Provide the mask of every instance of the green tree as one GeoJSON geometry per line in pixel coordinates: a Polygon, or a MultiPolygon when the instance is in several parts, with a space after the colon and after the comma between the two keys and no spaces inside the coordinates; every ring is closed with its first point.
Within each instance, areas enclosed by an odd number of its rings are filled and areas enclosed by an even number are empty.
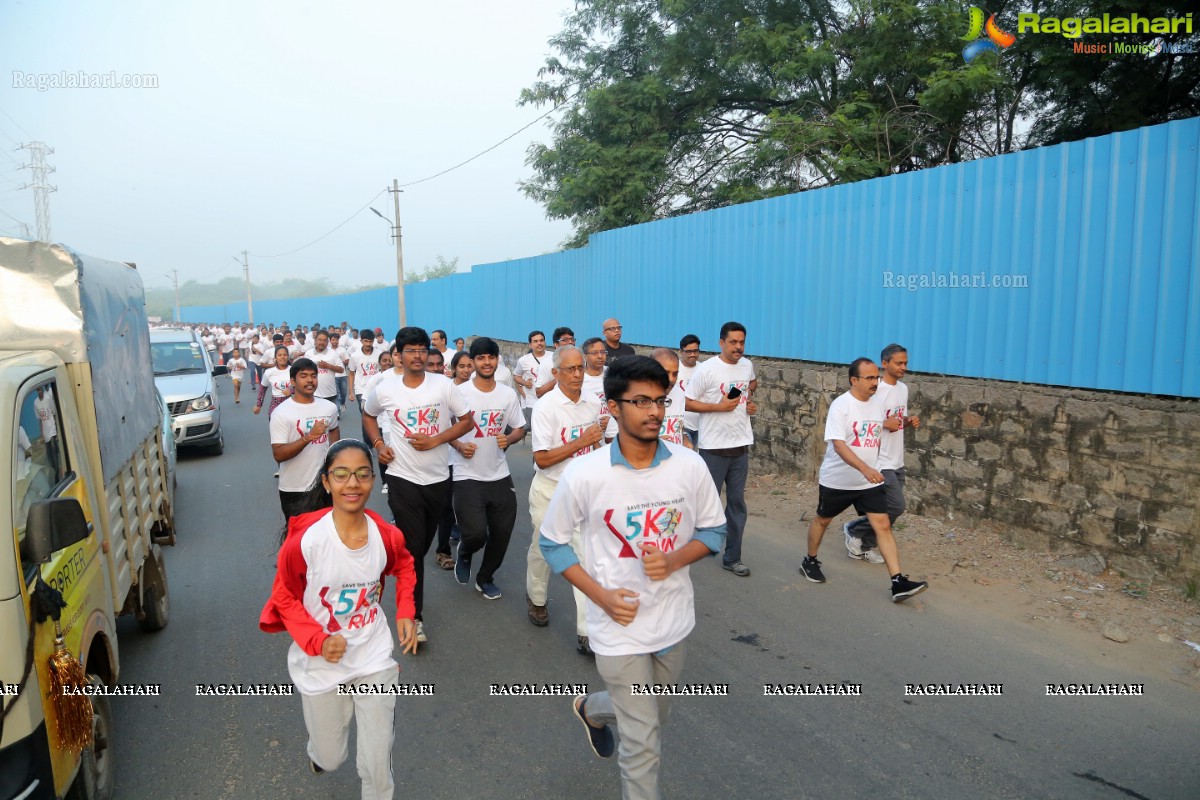
{"type": "Polygon", "coordinates": [[[412,272],[405,272],[405,285],[441,278],[454,274],[458,271],[459,257],[448,260],[439,254],[432,265],[426,265],[425,269],[412,272]]]}
{"type": "MultiPolygon", "coordinates": [[[[1200,113],[1197,88],[1198,57],[1137,58],[1086,59],[1071,52],[1071,41],[1054,34],[1023,36],[999,57],[989,54],[966,64],[961,56],[969,6],[922,0],[581,0],[551,43],[554,52],[520,102],[563,106],[550,143],[532,145],[526,158],[535,175],[521,185],[526,195],[544,204],[548,217],[572,220],[576,231],[566,246],[581,246],[593,232],[795,191],[899,173],[1200,113]]],[[[1182,14],[1181,4],[1118,2],[1099,11],[1173,17],[1182,14]]],[[[1066,0],[1034,1],[1032,9],[1045,15],[1080,16],[1066,0]]],[[[1015,25],[1016,15],[1000,6],[988,8],[1015,25]]]]}

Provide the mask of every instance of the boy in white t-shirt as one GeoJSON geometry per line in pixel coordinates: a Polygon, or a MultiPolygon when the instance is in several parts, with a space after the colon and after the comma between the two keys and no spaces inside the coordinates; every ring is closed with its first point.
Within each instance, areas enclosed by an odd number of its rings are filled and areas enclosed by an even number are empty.
{"type": "Polygon", "coordinates": [[[329,447],[340,438],[338,410],[332,402],[315,397],[318,367],[310,359],[302,358],[291,364],[290,373],[293,384],[293,395],[275,408],[270,417],[270,431],[273,456],[279,464],[279,491],[281,506],[286,519],[327,505],[327,496],[320,480],[320,471],[329,447]]]}
{"type": "Polygon", "coordinates": [[[695,626],[694,594],[688,565],[721,551],[725,519],[715,486],[702,459],[685,448],[659,439],[668,391],[673,385],[661,365],[648,357],[632,355],[617,360],[608,367],[605,383],[608,406],[620,429],[612,445],[573,460],[560,479],[540,529],[534,532],[547,562],[587,597],[587,626],[597,668],[608,690],[575,698],[572,711],[584,726],[591,748],[600,757],[611,757],[615,748],[611,725],[615,723],[621,734],[620,762],[623,798],[660,798],[661,731],[668,712],[668,697],[634,693],[632,687],[674,684],[681,678],[687,637],[695,626]],[[570,545],[576,528],[583,546],[580,556],[570,545]]]}
{"type": "Polygon", "coordinates": [[[417,580],[414,596],[419,641],[426,641],[423,617],[424,560],[433,541],[450,493],[449,443],[472,428],[472,411],[454,391],[452,382],[443,375],[427,373],[424,366],[429,355],[430,337],[423,328],[405,327],[397,332],[393,352],[398,366],[377,383],[364,398],[363,423],[381,465],[385,465],[389,507],[397,525],[405,534],[406,545],[414,557],[417,580]],[[391,447],[379,435],[380,417],[391,430],[391,447]],[[459,421],[450,425],[451,417],[459,421]]]}
{"type": "Polygon", "coordinates": [[[505,455],[506,449],[525,437],[524,417],[516,391],[495,381],[496,366],[499,362],[499,345],[488,337],[479,337],[472,342],[469,353],[475,373],[471,379],[455,387],[474,414],[473,429],[450,444],[455,452],[453,458],[453,505],[461,536],[454,568],[456,580],[463,585],[470,583],[473,555],[482,549],[483,555],[473,586],[486,600],[500,599],[501,592],[494,582],[494,574],[503,562],[516,520],[517,504],[514,486],[505,455]]]}
{"type": "Polygon", "coordinates": [[[685,411],[699,412],[699,436],[700,452],[719,490],[724,485],[726,496],[727,535],[722,567],[740,577],[750,576],[750,570],[741,561],[742,542],[747,516],[745,488],[749,467],[749,448],[754,441],[750,418],[758,409],[751,397],[758,386],[753,363],[745,357],[746,329],[742,324],[731,320],[722,326],[720,334],[720,354],[697,367],[686,390],[685,411]]]}
{"type": "Polygon", "coordinates": [[[231,357],[227,364],[228,369],[234,388],[235,404],[240,404],[240,390],[242,382],[244,381],[247,369],[247,362],[241,356],[241,349],[235,348],[231,353],[231,357]]]}
{"type": "Polygon", "coordinates": [[[876,399],[880,377],[878,369],[871,359],[858,358],[849,367],[850,390],[837,397],[829,408],[825,432],[827,446],[819,476],[819,501],[816,515],[809,526],[807,554],[799,570],[811,582],[823,584],[826,580],[817,556],[823,536],[832,519],[853,505],[858,513],[865,514],[875,533],[879,549],[891,577],[892,602],[901,602],[925,590],[927,582],[909,580],[901,571],[898,551],[889,520],[884,478],[877,468],[881,439],[885,431],[900,430],[899,418],[886,416],[883,404],[876,399]]]}

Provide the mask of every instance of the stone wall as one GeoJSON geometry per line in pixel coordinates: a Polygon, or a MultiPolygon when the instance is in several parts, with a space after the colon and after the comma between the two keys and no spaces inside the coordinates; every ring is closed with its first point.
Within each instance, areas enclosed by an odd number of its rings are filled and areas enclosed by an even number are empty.
{"type": "MultiPolygon", "coordinates": [[[[908,509],[923,515],[997,524],[1010,538],[1051,551],[1094,551],[1120,572],[1137,580],[1164,579],[1181,586],[1200,575],[1200,402],[934,375],[909,372],[910,410],[922,420],[919,429],[905,432],[908,509]]],[[[772,359],[756,359],[753,354],[759,381],[752,466],[758,471],[789,474],[814,482],[824,450],[823,432],[828,405],[848,387],[847,367],[772,359]]],[[[510,365],[528,348],[522,343],[501,343],[510,365]]],[[[909,358],[919,365],[919,352],[909,358]]]]}

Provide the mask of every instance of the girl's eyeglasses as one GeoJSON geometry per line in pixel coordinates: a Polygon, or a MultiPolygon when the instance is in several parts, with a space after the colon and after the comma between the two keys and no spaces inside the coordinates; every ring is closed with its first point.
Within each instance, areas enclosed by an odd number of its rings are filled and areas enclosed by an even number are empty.
{"type": "Polygon", "coordinates": [[[331,470],[329,470],[327,474],[332,481],[338,483],[346,483],[352,475],[357,478],[360,482],[370,482],[375,475],[371,467],[364,467],[353,470],[343,467],[338,467],[331,470]]]}

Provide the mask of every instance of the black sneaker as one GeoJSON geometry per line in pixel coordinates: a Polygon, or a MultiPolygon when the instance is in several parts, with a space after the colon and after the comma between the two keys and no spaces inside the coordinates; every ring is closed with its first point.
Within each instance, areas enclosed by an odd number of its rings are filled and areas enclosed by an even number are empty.
{"type": "Polygon", "coordinates": [[[466,585],[469,583],[471,574],[471,564],[472,554],[463,554],[462,549],[460,545],[456,561],[454,567],[454,575],[456,580],[461,584],[466,585]]]}
{"type": "Polygon", "coordinates": [[[800,571],[810,582],[821,583],[825,583],[826,579],[821,569],[821,562],[814,557],[806,556],[802,562],[800,567],[800,571]]]}
{"type": "Polygon", "coordinates": [[[588,721],[583,708],[586,701],[586,695],[580,695],[573,699],[573,712],[583,725],[587,733],[590,747],[597,756],[603,758],[610,758],[615,751],[615,739],[608,724],[601,728],[595,728],[588,721]]]}
{"type": "Polygon", "coordinates": [[[594,652],[590,647],[590,641],[588,636],[584,635],[577,636],[577,651],[586,656],[595,656],[594,652]]]}
{"type": "Polygon", "coordinates": [[[901,602],[924,591],[928,588],[927,582],[921,581],[915,582],[910,580],[904,575],[900,575],[892,580],[891,589],[893,602],[901,602]]]}

